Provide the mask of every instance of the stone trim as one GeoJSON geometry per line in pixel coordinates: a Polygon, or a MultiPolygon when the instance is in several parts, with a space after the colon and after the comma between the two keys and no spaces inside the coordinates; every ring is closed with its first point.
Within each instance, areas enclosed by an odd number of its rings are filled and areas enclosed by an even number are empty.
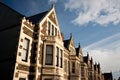
{"type": "Polygon", "coordinates": [[[22,23],[31,29],[34,30],[34,26],[33,26],[26,21],[24,22],[22,23]]]}
{"type": "Polygon", "coordinates": [[[17,69],[25,71],[29,71],[29,66],[21,64],[18,64],[17,69]]]}
{"type": "Polygon", "coordinates": [[[24,33],[32,38],[33,36],[33,32],[24,26],[23,29],[23,31],[24,33]]]}

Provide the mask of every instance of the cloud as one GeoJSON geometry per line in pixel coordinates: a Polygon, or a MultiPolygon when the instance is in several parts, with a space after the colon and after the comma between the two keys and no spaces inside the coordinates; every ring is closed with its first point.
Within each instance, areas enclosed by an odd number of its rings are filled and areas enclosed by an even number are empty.
{"type": "Polygon", "coordinates": [[[115,25],[119,23],[120,23],[120,7],[119,3],[120,5],[120,0],[98,0],[100,1],[96,0],[68,0],[65,4],[65,9],[68,9],[73,12],[74,11],[77,15],[77,17],[72,21],[74,24],[81,25],[87,24],[91,22],[102,25],[106,25],[110,23],[113,23],[115,25]]]}
{"type": "Polygon", "coordinates": [[[83,47],[83,52],[85,55],[87,51],[89,52],[90,56],[92,56],[95,62],[96,61],[101,63],[101,65],[102,71],[106,72],[113,71],[119,71],[120,69],[120,65],[117,64],[120,64],[120,33],[118,33],[116,34],[111,36],[107,38],[92,44],[84,48],[83,47]]]}
{"type": "Polygon", "coordinates": [[[56,0],[49,0],[49,3],[56,3],[58,1],[56,0]]]}

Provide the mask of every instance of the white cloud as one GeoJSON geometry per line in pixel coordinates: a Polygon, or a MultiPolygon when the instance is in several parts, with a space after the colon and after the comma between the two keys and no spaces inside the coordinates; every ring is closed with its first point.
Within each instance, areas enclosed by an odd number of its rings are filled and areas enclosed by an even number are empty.
{"type": "Polygon", "coordinates": [[[56,3],[58,1],[56,0],[49,0],[49,3],[56,3]]]}
{"type": "Polygon", "coordinates": [[[120,23],[120,0],[98,0],[100,1],[96,0],[68,0],[65,4],[65,9],[69,9],[71,11],[75,11],[78,16],[71,22],[73,22],[78,25],[82,25],[86,24],[90,22],[96,23],[102,25],[106,25],[110,23],[116,24],[120,23]]]}
{"type": "Polygon", "coordinates": [[[88,46],[83,49],[83,53],[87,53],[85,52],[88,51],[91,57],[92,56],[94,60],[95,61],[100,62],[101,64],[102,71],[106,72],[107,70],[107,72],[110,71],[119,71],[120,69],[120,65],[117,64],[120,64],[120,33],[119,33],[117,34],[116,34],[112,36],[102,40],[98,42],[92,44],[88,46]]]}

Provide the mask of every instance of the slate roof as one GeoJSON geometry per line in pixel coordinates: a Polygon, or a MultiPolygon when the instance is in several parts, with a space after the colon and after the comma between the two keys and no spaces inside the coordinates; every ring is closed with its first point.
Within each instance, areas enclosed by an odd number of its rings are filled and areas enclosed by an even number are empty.
{"type": "Polygon", "coordinates": [[[79,51],[80,49],[79,48],[75,48],[76,50],[76,56],[79,56],[79,51]]]}
{"type": "Polygon", "coordinates": [[[103,76],[104,74],[104,79],[107,80],[113,80],[113,78],[112,73],[104,73],[103,76]]]}
{"type": "Polygon", "coordinates": [[[88,57],[86,56],[84,56],[83,59],[86,64],[88,61],[88,57]]]}
{"type": "Polygon", "coordinates": [[[45,15],[50,11],[46,11],[32,16],[26,18],[29,19],[32,23],[36,24],[40,22],[39,21],[45,17],[45,15]]]}
{"type": "Polygon", "coordinates": [[[69,49],[70,39],[66,40],[64,40],[64,47],[69,50],[68,47],[69,49]]]}
{"type": "Polygon", "coordinates": [[[1,31],[8,28],[16,26],[18,23],[19,25],[21,21],[23,16],[25,15],[23,15],[18,12],[7,6],[1,2],[0,3],[0,31],[1,31]]]}

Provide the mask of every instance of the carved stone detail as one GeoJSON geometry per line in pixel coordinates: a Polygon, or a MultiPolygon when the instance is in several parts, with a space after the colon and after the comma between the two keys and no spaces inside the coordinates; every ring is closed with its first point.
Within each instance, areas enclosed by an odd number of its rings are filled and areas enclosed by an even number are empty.
{"type": "Polygon", "coordinates": [[[49,15],[49,18],[56,26],[57,24],[55,17],[55,13],[53,12],[49,15]]]}
{"type": "Polygon", "coordinates": [[[41,33],[45,34],[44,35],[44,36],[48,35],[46,34],[47,30],[47,21],[46,21],[42,24],[43,30],[42,28],[41,33]]]}
{"type": "Polygon", "coordinates": [[[34,26],[33,26],[26,21],[25,20],[24,24],[31,29],[34,30],[34,26]]]}
{"type": "Polygon", "coordinates": [[[18,64],[17,69],[25,71],[29,71],[29,66],[21,64],[18,64]]]}
{"type": "Polygon", "coordinates": [[[32,38],[33,36],[33,32],[24,26],[23,29],[23,31],[24,33],[32,38]]]}

